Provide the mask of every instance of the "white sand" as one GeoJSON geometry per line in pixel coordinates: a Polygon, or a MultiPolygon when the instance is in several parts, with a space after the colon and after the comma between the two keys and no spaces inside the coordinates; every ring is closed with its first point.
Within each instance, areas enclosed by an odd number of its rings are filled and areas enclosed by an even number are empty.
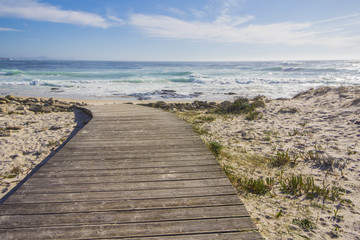
{"type": "MultiPolygon", "coordinates": [[[[38,114],[25,110],[12,114],[0,113],[0,128],[2,129],[0,139],[0,198],[2,197],[21,181],[34,167],[42,161],[53,151],[61,145],[73,132],[78,130],[89,120],[89,116],[79,110],[72,112],[55,112],[38,114]],[[9,128],[15,130],[8,130],[9,128]]],[[[2,109],[5,107],[9,110],[17,108],[22,105],[8,104],[1,104],[2,109]]]]}
{"type": "Polygon", "coordinates": [[[201,135],[205,142],[217,141],[226,147],[224,152],[230,153],[233,157],[221,157],[221,165],[226,166],[233,166],[235,175],[255,178],[262,177],[273,177],[278,180],[282,172],[284,177],[295,175],[313,176],[318,186],[337,186],[343,190],[341,198],[351,200],[352,204],[344,202],[327,200],[323,203],[322,199],[309,200],[303,195],[298,197],[281,192],[279,184],[275,185],[274,189],[276,196],[272,197],[268,194],[264,196],[242,193],[240,195],[252,217],[263,235],[268,239],[328,239],[338,237],[342,239],[360,239],[360,92],[360,87],[344,87],[335,89],[325,88],[309,91],[298,97],[290,100],[269,100],[265,108],[260,110],[263,114],[263,119],[252,121],[245,120],[243,116],[235,116],[229,119],[219,119],[201,126],[209,131],[209,135],[201,135]],[[264,163],[264,157],[268,159],[279,151],[287,151],[291,156],[317,149],[320,161],[311,160],[307,161],[299,158],[295,167],[288,166],[282,167],[269,167],[269,163],[264,163]],[[316,229],[310,230],[305,230],[292,222],[296,219],[309,219],[315,223],[316,229]],[[283,214],[278,218],[274,217],[281,209],[283,214]],[[297,109],[295,113],[288,112],[293,108],[297,109]],[[335,218],[335,212],[339,209],[335,218]]]}

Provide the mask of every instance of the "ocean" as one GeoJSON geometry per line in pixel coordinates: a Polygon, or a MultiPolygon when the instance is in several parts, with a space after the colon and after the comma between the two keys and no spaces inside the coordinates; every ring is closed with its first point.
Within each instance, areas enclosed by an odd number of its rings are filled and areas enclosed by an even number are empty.
{"type": "Polygon", "coordinates": [[[272,98],[290,98],[300,91],[321,86],[344,86],[360,84],[360,61],[270,61],[248,62],[128,62],[106,61],[60,61],[50,60],[44,61],[36,60],[0,60],[0,95],[7,95],[49,97],[73,98],[77,99],[146,100],[198,100],[213,101],[230,100],[237,96],[254,97],[258,95],[262,95],[272,98]]]}

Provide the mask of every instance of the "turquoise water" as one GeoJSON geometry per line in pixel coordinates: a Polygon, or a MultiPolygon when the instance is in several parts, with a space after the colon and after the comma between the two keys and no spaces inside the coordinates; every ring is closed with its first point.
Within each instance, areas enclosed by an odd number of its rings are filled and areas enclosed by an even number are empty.
{"type": "Polygon", "coordinates": [[[49,97],[51,96],[84,99],[117,99],[122,100],[145,99],[157,100],[168,99],[173,100],[177,99],[192,100],[196,99],[205,100],[225,100],[240,96],[251,97],[261,95],[274,98],[285,97],[290,97],[299,92],[313,87],[324,86],[331,86],[354,85],[360,84],[360,61],[302,61],[282,62],[278,61],[258,62],[118,62],[96,61],[34,61],[6,60],[0,62],[0,96],[9,94],[16,95],[49,97]]]}

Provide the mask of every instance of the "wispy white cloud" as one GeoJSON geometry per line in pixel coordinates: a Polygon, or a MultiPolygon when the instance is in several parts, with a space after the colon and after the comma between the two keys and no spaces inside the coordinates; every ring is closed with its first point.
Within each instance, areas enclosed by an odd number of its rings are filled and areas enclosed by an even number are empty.
{"type": "Polygon", "coordinates": [[[206,14],[206,12],[204,11],[193,8],[191,10],[190,8],[190,13],[191,11],[192,15],[198,18],[201,18],[205,16],[206,14]]]}
{"type": "MultiPolygon", "coordinates": [[[[298,45],[318,45],[338,47],[353,45],[359,40],[359,32],[353,32],[354,25],[360,27],[360,15],[352,15],[315,22],[285,22],[265,24],[250,24],[256,18],[250,15],[242,17],[238,16],[230,15],[225,7],[225,11],[212,22],[196,21],[188,21],[166,16],[158,15],[133,14],[130,18],[130,24],[140,29],[150,36],[154,37],[172,39],[183,39],[220,42],[247,43],[275,44],[298,45]]],[[[230,6],[231,1],[228,1],[230,6]]]]}
{"type": "Polygon", "coordinates": [[[125,23],[125,21],[119,18],[114,15],[107,15],[108,21],[109,21],[109,25],[113,26],[117,26],[124,25],[125,23]]]}
{"type": "Polygon", "coordinates": [[[116,16],[116,14],[112,9],[108,8],[106,8],[106,17],[109,25],[114,26],[120,26],[125,24],[125,21],[122,19],[116,16]]]}
{"type": "Polygon", "coordinates": [[[177,8],[170,7],[170,8],[165,9],[167,10],[167,11],[175,14],[181,16],[179,15],[183,15],[187,14],[183,11],[177,8]]]}
{"type": "Polygon", "coordinates": [[[20,31],[16,29],[8,28],[0,27],[0,31],[20,31]]]}
{"type": "Polygon", "coordinates": [[[222,9],[222,11],[221,9],[222,14],[228,14],[230,12],[234,9],[236,9],[240,6],[246,2],[246,0],[220,0],[221,5],[222,9]]]}
{"type": "Polygon", "coordinates": [[[224,14],[220,16],[216,18],[216,19],[213,23],[215,26],[218,25],[226,27],[235,27],[239,25],[243,24],[250,21],[254,19],[254,16],[248,15],[244,17],[231,16],[227,14],[224,14]]]}
{"type": "MultiPolygon", "coordinates": [[[[0,0],[0,17],[7,17],[20,18],[38,21],[43,21],[59,23],[63,23],[79,25],[95,27],[103,28],[107,28],[111,26],[111,25],[114,20],[114,16],[107,19],[96,14],[80,11],[68,10],[64,10],[59,7],[37,1],[38,0],[0,0]]],[[[116,22],[119,22],[119,19],[116,19],[116,22]]]]}

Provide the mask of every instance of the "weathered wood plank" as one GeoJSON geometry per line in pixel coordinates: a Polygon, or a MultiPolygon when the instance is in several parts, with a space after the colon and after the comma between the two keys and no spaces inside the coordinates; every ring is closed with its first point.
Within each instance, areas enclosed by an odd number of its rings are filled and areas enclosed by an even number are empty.
{"type": "MultiPolygon", "coordinates": [[[[88,170],[98,170],[102,169],[104,170],[109,169],[107,170],[116,169],[131,169],[148,168],[152,168],[151,164],[145,163],[137,163],[139,164],[134,163],[132,166],[128,164],[121,164],[121,163],[116,165],[96,164],[86,166],[87,171],[88,170]]],[[[166,163],[158,164],[157,168],[169,168],[187,166],[207,166],[210,168],[216,169],[220,167],[215,163],[216,164],[204,163],[193,163],[185,162],[182,164],[174,162],[168,162],[170,163],[166,163]]],[[[73,164],[70,166],[71,165],[67,165],[63,164],[66,166],[60,165],[62,166],[50,166],[46,168],[46,171],[72,171],[83,170],[84,166],[73,164]]]]}
{"type": "Polygon", "coordinates": [[[23,188],[19,189],[16,194],[20,194],[57,193],[59,192],[64,193],[75,193],[88,191],[89,192],[100,191],[105,188],[108,191],[130,191],[136,189],[136,191],[145,190],[143,191],[151,190],[155,190],[186,188],[197,188],[201,187],[205,188],[209,187],[226,186],[228,185],[228,180],[224,178],[204,179],[189,180],[171,181],[167,181],[169,180],[158,182],[159,181],[147,182],[126,182],[118,183],[119,182],[94,183],[63,184],[43,182],[39,188],[39,185],[34,185],[25,183],[23,188]]]}
{"type": "Polygon", "coordinates": [[[238,229],[250,230],[255,227],[250,218],[241,217],[239,218],[227,218],[194,220],[172,221],[126,224],[105,224],[64,226],[52,227],[26,228],[19,228],[9,229],[0,232],[0,238],[5,239],[38,239],[73,238],[114,238],[119,236],[132,237],[136,237],[140,238],[150,236],[161,236],[181,234],[183,235],[204,233],[208,232],[213,233],[222,232],[235,232],[240,230],[238,229]]]}
{"type": "MultiPolygon", "coordinates": [[[[153,149],[150,147],[146,149],[137,147],[138,148],[131,148],[122,149],[118,148],[111,152],[112,155],[133,154],[142,154],[147,153],[151,156],[158,156],[162,154],[166,154],[187,155],[193,153],[201,153],[208,154],[210,153],[203,148],[188,148],[178,149],[178,151],[177,152],[172,149],[153,149]]],[[[86,155],[103,156],[108,155],[105,153],[109,153],[109,150],[97,149],[97,151],[91,151],[91,149],[85,149],[83,150],[79,149],[76,151],[72,151],[72,152],[61,149],[57,154],[57,155],[61,155],[65,157],[67,156],[70,157],[80,155],[86,155]]]]}
{"type": "Polygon", "coordinates": [[[51,202],[83,201],[86,200],[112,200],[116,199],[120,200],[127,199],[149,199],[164,198],[179,197],[202,196],[219,196],[223,195],[234,194],[234,190],[232,186],[217,186],[213,187],[206,187],[208,188],[201,187],[187,188],[165,189],[147,189],[146,191],[142,190],[137,191],[136,189],[132,190],[124,191],[107,191],[103,189],[97,191],[89,192],[65,193],[62,192],[45,194],[33,194],[29,193],[25,194],[19,194],[16,192],[3,204],[18,203],[28,203],[51,202]]]}
{"type": "Polygon", "coordinates": [[[195,180],[215,178],[224,178],[224,172],[219,171],[208,172],[184,173],[155,174],[129,175],[120,174],[116,175],[104,175],[97,174],[91,177],[80,177],[76,176],[52,178],[45,179],[41,177],[37,177],[36,174],[30,180],[26,182],[26,185],[39,185],[44,183],[49,184],[71,184],[94,183],[114,183],[139,182],[146,182],[150,181],[155,182],[168,181],[191,180],[195,180]]]}
{"type": "Polygon", "coordinates": [[[90,170],[86,169],[78,170],[69,170],[65,171],[59,170],[50,170],[43,168],[34,174],[33,177],[44,177],[48,178],[65,177],[91,177],[100,175],[103,176],[107,175],[112,176],[122,174],[136,175],[153,174],[160,174],[183,173],[192,173],[209,172],[219,171],[219,167],[216,165],[211,166],[207,165],[201,166],[178,166],[170,168],[165,167],[161,168],[160,167],[148,168],[122,168],[102,169],[98,169],[90,170]]]}
{"type": "Polygon", "coordinates": [[[157,164],[157,167],[162,167],[183,166],[206,165],[214,165],[214,162],[208,159],[203,160],[187,161],[173,161],[151,162],[143,161],[145,162],[132,162],[131,160],[127,161],[126,160],[120,161],[115,160],[101,161],[93,160],[95,161],[71,161],[71,159],[67,159],[62,161],[53,161],[49,162],[47,166],[49,169],[59,167],[63,169],[72,169],[79,168],[83,169],[85,168],[89,169],[106,168],[123,168],[127,167],[140,168],[153,167],[154,164],[157,164]],[[131,166],[128,164],[131,163],[131,166]]]}
{"type": "MultiPolygon", "coordinates": [[[[190,240],[235,240],[233,239],[240,240],[258,240],[263,239],[259,233],[257,232],[226,232],[222,233],[218,233],[196,234],[190,234],[186,235],[168,236],[170,235],[165,236],[149,237],[143,238],[141,239],[152,240],[185,240],[183,239],[190,240]]],[[[124,239],[135,239],[133,238],[121,238],[124,239]]]]}
{"type": "Polygon", "coordinates": [[[167,139],[154,141],[154,139],[145,139],[147,140],[141,139],[136,139],[132,140],[120,140],[113,142],[115,141],[104,141],[98,142],[94,141],[88,142],[73,142],[75,143],[69,142],[67,145],[68,148],[86,148],[84,149],[96,147],[97,148],[101,148],[120,147],[118,146],[125,147],[130,147],[134,145],[135,144],[138,146],[152,146],[150,147],[158,146],[170,148],[171,147],[177,148],[180,145],[184,148],[191,146],[198,145],[198,147],[204,143],[200,142],[200,140],[192,141],[191,141],[184,139],[180,139],[172,140],[167,139]]]}
{"type": "Polygon", "coordinates": [[[164,145],[153,145],[155,146],[148,145],[144,145],[138,144],[140,145],[131,145],[125,146],[127,145],[115,146],[108,146],[104,147],[98,146],[86,146],[88,147],[72,146],[66,148],[68,149],[66,150],[75,152],[98,153],[102,154],[107,153],[113,152],[115,154],[124,151],[140,151],[161,150],[158,152],[172,152],[170,151],[186,152],[190,147],[191,149],[200,151],[204,149],[203,148],[199,146],[194,146],[190,144],[182,145],[170,145],[172,144],[164,145]]]}
{"type": "Polygon", "coordinates": [[[200,196],[196,197],[192,196],[188,197],[170,198],[145,199],[105,200],[96,200],[92,201],[88,200],[72,202],[54,203],[23,203],[5,204],[1,206],[1,211],[2,215],[36,214],[63,213],[88,212],[111,211],[137,210],[152,209],[182,208],[191,207],[227,206],[242,205],[239,201],[238,196],[234,194],[228,194],[230,195],[210,196],[200,196]]]}
{"type": "Polygon", "coordinates": [[[248,214],[244,206],[233,205],[235,206],[222,206],[200,207],[156,209],[128,210],[86,212],[48,214],[10,215],[0,216],[0,229],[8,229],[25,227],[27,228],[31,227],[70,226],[74,225],[107,224],[134,223],[144,222],[165,221],[191,220],[200,219],[226,218],[241,217],[248,217],[248,214]],[[46,219],[46,224],[43,220],[44,216],[46,219]]]}
{"type": "MultiPolygon", "coordinates": [[[[162,155],[155,155],[155,156],[144,153],[139,153],[137,154],[112,155],[108,155],[98,156],[89,154],[87,155],[78,155],[71,157],[71,160],[76,161],[90,161],[88,162],[95,161],[122,161],[141,162],[145,162],[143,161],[150,162],[154,162],[175,161],[194,161],[203,160],[201,161],[208,160],[214,162],[213,158],[209,155],[204,155],[200,153],[197,153],[185,155],[172,155],[166,154],[162,155]]],[[[64,161],[69,160],[62,155],[56,155],[52,158],[51,162],[58,161],[64,161]]]]}

